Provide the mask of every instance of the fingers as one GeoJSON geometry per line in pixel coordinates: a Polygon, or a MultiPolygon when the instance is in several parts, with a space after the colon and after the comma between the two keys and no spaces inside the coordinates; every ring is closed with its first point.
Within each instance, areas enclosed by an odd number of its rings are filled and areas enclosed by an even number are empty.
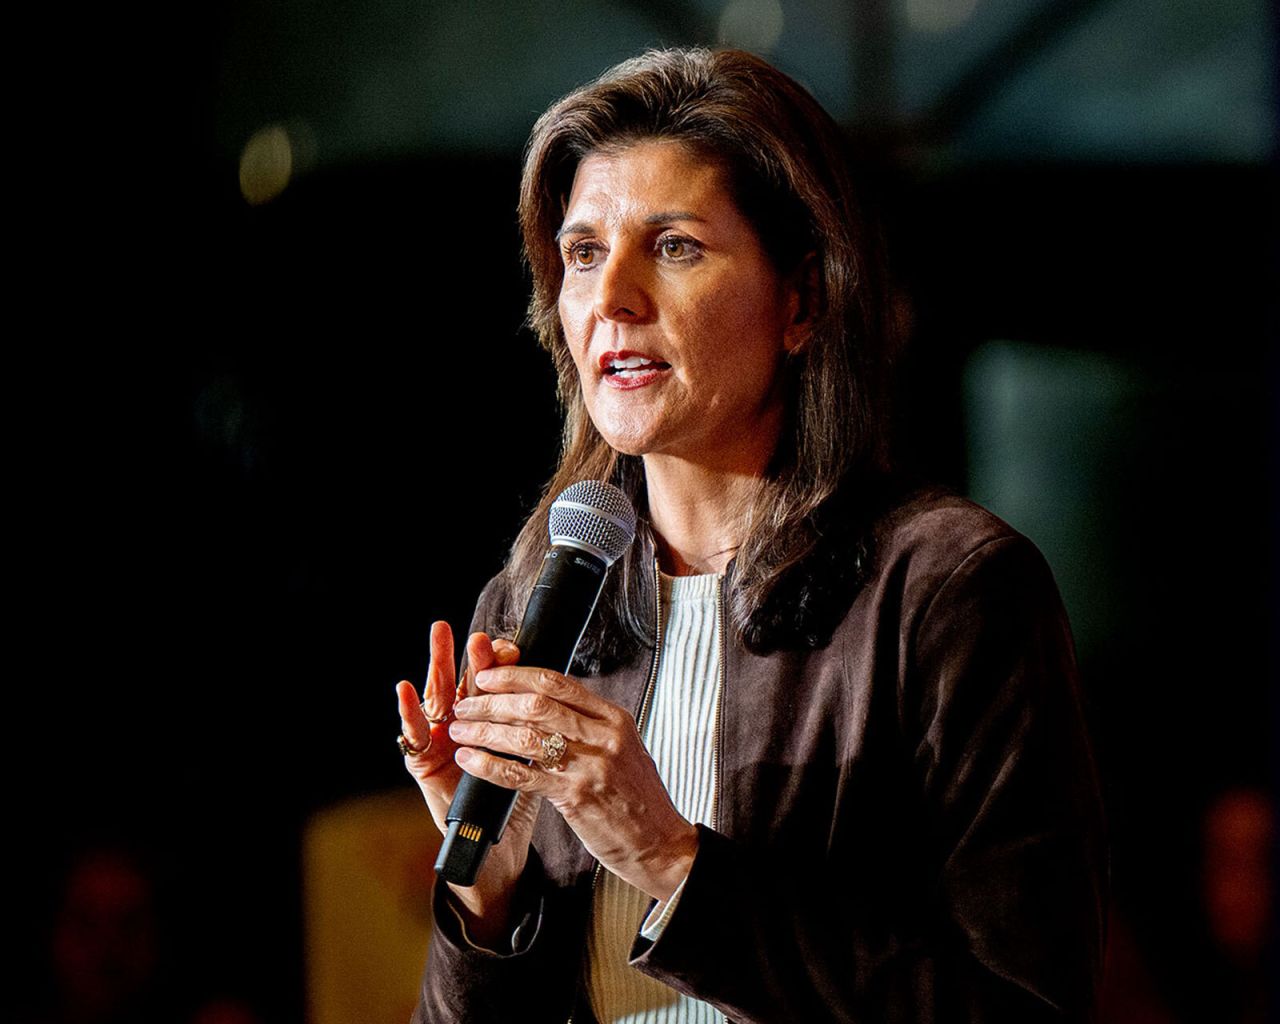
{"type": "MultiPolygon", "coordinates": [[[[572,739],[583,740],[592,723],[570,707],[540,693],[532,692],[520,692],[512,694],[483,694],[471,697],[455,705],[455,720],[449,734],[455,741],[472,745],[491,745],[480,741],[480,733],[473,726],[487,722],[516,727],[532,727],[544,735],[559,731],[572,739]]],[[[521,752],[503,747],[494,747],[512,753],[521,752]]]]}
{"type": "Polygon", "coordinates": [[[534,765],[530,765],[493,754],[479,748],[461,747],[455,755],[456,762],[463,770],[476,777],[493,783],[503,788],[534,794],[547,791],[552,783],[552,774],[534,765]]]}
{"type": "MultiPolygon", "coordinates": [[[[492,694],[535,694],[592,718],[611,719],[618,709],[574,679],[548,669],[503,665],[478,669],[475,681],[477,690],[492,694]]],[[[533,707],[539,706],[538,702],[531,702],[533,707]]]]}
{"type": "Polygon", "coordinates": [[[489,668],[496,662],[493,641],[484,632],[476,632],[469,636],[466,649],[468,667],[475,673],[489,668]]]}
{"type": "Polygon", "coordinates": [[[430,634],[430,658],[426,681],[421,699],[412,684],[403,680],[396,687],[403,736],[412,750],[406,755],[414,764],[416,770],[430,767],[436,761],[448,761],[453,746],[447,742],[447,720],[452,712],[455,695],[454,641],[450,627],[443,620],[432,623],[430,634]],[[449,750],[439,750],[442,741],[449,750]],[[428,757],[434,745],[437,749],[428,757]]]}
{"type": "Polygon", "coordinates": [[[519,677],[514,683],[503,674],[516,666],[520,653],[517,645],[504,639],[491,640],[483,634],[473,634],[468,640],[468,696],[454,704],[455,719],[449,725],[449,736],[458,747],[454,760],[464,771],[503,787],[536,794],[547,789],[547,772],[536,765],[546,754],[542,741],[556,731],[582,737],[580,714],[569,704],[557,700],[551,693],[593,705],[601,701],[575,681],[556,673],[537,669],[518,669],[519,677]],[[493,693],[480,693],[479,679],[484,679],[483,689],[493,693]]]}
{"type": "Polygon", "coordinates": [[[432,624],[430,632],[430,658],[423,698],[427,718],[443,720],[451,713],[455,696],[455,658],[452,631],[446,622],[438,621],[432,624]]]}
{"type": "Polygon", "coordinates": [[[456,699],[460,700],[476,692],[474,680],[477,673],[495,667],[513,665],[519,658],[519,648],[509,640],[501,639],[493,640],[485,633],[477,632],[470,635],[466,648],[466,670],[464,676],[459,682],[456,693],[456,699]]]}
{"type": "Polygon", "coordinates": [[[403,680],[396,685],[402,734],[410,745],[419,754],[408,754],[412,757],[424,755],[431,744],[430,724],[421,707],[415,687],[409,681],[403,680]]]}
{"type": "Polygon", "coordinates": [[[556,730],[544,730],[526,725],[514,725],[490,721],[455,721],[450,724],[449,735],[456,744],[481,748],[529,760],[542,760],[545,755],[543,740],[556,730]]]}
{"type": "Polygon", "coordinates": [[[465,674],[459,682],[455,697],[460,700],[475,692],[474,680],[476,673],[494,665],[496,658],[493,643],[487,635],[478,631],[469,636],[466,647],[466,663],[465,674]]]}

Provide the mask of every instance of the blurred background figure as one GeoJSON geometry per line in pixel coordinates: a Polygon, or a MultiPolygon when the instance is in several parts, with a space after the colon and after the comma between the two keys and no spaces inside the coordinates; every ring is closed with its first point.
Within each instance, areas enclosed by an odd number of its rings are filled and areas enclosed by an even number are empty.
{"type": "Polygon", "coordinates": [[[102,847],[86,850],[71,863],[58,894],[48,949],[50,972],[49,989],[31,1019],[65,1024],[121,1024],[173,1020],[173,1010],[161,983],[161,939],[154,882],[134,855],[120,848],[102,847]]]}
{"type": "Polygon", "coordinates": [[[45,943],[37,952],[39,969],[20,979],[18,991],[26,997],[15,1019],[32,1024],[263,1024],[263,1019],[248,1001],[220,991],[218,982],[183,964],[186,951],[172,946],[166,920],[184,909],[181,893],[172,905],[147,856],[118,843],[89,844],[74,854],[54,882],[49,917],[40,924],[45,943]]]}
{"type": "Polygon", "coordinates": [[[120,851],[101,850],[89,853],[73,869],[68,879],[54,930],[53,955],[63,1018],[68,1021],[100,1022],[160,1019],[163,1015],[156,984],[159,959],[159,937],[152,886],[139,867],[120,851]]]}
{"type": "Polygon", "coordinates": [[[200,1006],[189,1019],[189,1024],[263,1024],[263,1019],[248,1004],[232,998],[219,998],[200,1006]]]}

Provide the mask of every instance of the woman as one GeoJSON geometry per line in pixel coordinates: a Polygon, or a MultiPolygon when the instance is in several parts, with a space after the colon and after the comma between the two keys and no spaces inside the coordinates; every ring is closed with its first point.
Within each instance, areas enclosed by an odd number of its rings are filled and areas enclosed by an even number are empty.
{"type": "Polygon", "coordinates": [[[888,341],[877,253],[861,223],[835,124],[799,85],[757,58],[740,52],[660,51],[627,62],[556,104],[535,126],[522,179],[520,216],[534,283],[530,318],[557,365],[566,418],[562,464],[499,577],[482,594],[465,654],[465,698],[454,702],[453,642],[447,626],[436,623],[423,703],[407,681],[398,686],[406,762],[440,827],[461,769],[521,793],[513,820],[472,888],[439,885],[419,1021],[1052,1021],[1089,1019],[1099,970],[1105,872],[1097,785],[1082,722],[1069,633],[1049,571],[1031,544],[972,503],[930,491],[900,492],[886,470],[880,371],[888,341]],[[640,512],[641,534],[611,576],[570,676],[520,666],[510,637],[546,547],[546,508],[567,483],[592,478],[616,482],[640,512]]]}

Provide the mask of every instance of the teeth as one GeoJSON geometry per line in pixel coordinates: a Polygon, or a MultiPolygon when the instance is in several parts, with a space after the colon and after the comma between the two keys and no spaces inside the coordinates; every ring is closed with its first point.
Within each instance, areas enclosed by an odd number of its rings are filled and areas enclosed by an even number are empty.
{"type": "Polygon", "coordinates": [[[616,358],[610,361],[610,368],[616,371],[635,369],[643,366],[652,364],[653,361],[639,356],[632,356],[625,359],[620,359],[616,358]]]}

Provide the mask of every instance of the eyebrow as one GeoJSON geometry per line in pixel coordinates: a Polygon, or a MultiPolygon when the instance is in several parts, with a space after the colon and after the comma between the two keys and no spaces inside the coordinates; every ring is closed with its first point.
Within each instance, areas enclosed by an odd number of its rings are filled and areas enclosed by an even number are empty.
{"type": "Polygon", "coordinates": [[[687,211],[671,211],[652,214],[644,219],[644,224],[653,225],[675,221],[685,221],[704,222],[704,218],[693,212],[687,211]]]}
{"type": "MultiPolygon", "coordinates": [[[[650,226],[678,221],[688,221],[704,223],[705,219],[692,211],[662,211],[644,217],[643,223],[650,226]]],[[[555,237],[557,241],[566,235],[575,234],[589,234],[596,230],[594,225],[587,222],[581,221],[563,225],[557,232],[555,237]]]]}

